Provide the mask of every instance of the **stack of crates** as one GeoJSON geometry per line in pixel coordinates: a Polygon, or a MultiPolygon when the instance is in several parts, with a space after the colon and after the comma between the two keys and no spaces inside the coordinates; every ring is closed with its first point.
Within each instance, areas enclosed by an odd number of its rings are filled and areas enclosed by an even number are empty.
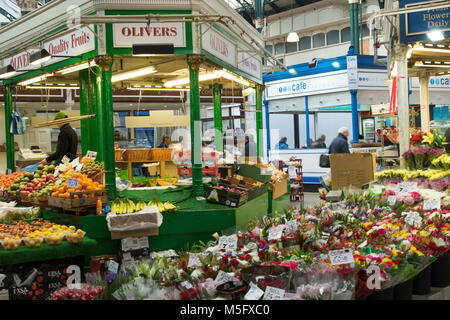
{"type": "MultiPolygon", "coordinates": [[[[291,204],[292,206],[297,207],[302,203],[304,202],[304,188],[303,179],[302,164],[302,160],[300,159],[292,159],[291,162],[290,166],[295,167],[296,176],[294,179],[290,174],[290,198],[291,204]]],[[[289,169],[288,172],[289,174],[289,169]]]]}
{"type": "MultiPolygon", "coordinates": [[[[204,176],[218,176],[218,166],[219,154],[216,152],[212,152],[208,153],[204,152],[202,154],[202,170],[204,176]]],[[[192,176],[192,171],[191,154],[190,150],[179,151],[179,158],[177,159],[178,175],[181,177],[185,177],[192,176]]]]}

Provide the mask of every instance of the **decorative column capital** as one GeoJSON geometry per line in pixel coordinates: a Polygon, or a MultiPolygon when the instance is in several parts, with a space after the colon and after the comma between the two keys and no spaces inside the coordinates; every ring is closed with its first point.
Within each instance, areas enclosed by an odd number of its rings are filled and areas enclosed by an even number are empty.
{"type": "Polygon", "coordinates": [[[257,87],[260,87],[261,92],[265,92],[263,91],[267,88],[266,87],[265,85],[257,84],[255,86],[255,91],[257,87]]]}
{"type": "Polygon", "coordinates": [[[94,59],[95,63],[99,66],[102,72],[108,72],[110,69],[112,62],[112,57],[109,55],[97,55],[99,56],[95,56],[94,59]]]}
{"type": "Polygon", "coordinates": [[[190,66],[190,68],[193,70],[198,71],[200,67],[205,61],[205,55],[199,54],[188,55],[188,59],[190,66]]]}

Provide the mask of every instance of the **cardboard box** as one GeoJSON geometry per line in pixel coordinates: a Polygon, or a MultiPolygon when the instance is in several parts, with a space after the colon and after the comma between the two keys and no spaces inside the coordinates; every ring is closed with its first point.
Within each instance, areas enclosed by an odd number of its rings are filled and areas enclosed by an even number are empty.
{"type": "Polygon", "coordinates": [[[371,182],[375,179],[376,165],[376,157],[374,153],[355,153],[351,154],[330,154],[330,160],[332,187],[333,190],[337,190],[350,187],[360,188],[365,184],[371,182]]]}
{"type": "MultiPolygon", "coordinates": [[[[87,206],[94,206],[96,205],[98,196],[95,196],[92,198],[70,199],[51,197],[52,196],[48,197],[48,205],[51,206],[66,209],[77,208],[87,206]]],[[[100,198],[102,202],[103,203],[107,203],[108,199],[106,195],[101,195],[100,198]]]]}
{"type": "Polygon", "coordinates": [[[272,198],[273,200],[278,198],[282,196],[287,193],[288,189],[287,187],[287,183],[288,179],[286,178],[279,180],[272,185],[272,198]]]}
{"type": "Polygon", "coordinates": [[[106,218],[109,229],[111,233],[111,239],[120,239],[134,237],[154,236],[159,234],[159,226],[162,224],[163,218],[156,206],[146,206],[143,210],[138,213],[116,215],[109,212],[106,218]]]}

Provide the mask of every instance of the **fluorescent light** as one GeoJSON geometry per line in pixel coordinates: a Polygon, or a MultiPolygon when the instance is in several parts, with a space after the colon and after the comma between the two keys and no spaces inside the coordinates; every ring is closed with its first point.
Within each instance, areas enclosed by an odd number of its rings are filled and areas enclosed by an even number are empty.
{"type": "Polygon", "coordinates": [[[128,79],[139,77],[144,75],[151,74],[157,72],[155,68],[151,66],[152,67],[147,67],[127,72],[117,74],[113,75],[112,76],[111,82],[115,82],[128,79]]]}
{"type": "Polygon", "coordinates": [[[426,48],[422,46],[418,46],[414,48],[414,50],[423,51],[432,52],[449,53],[450,55],[450,49],[431,48],[426,48]]]}
{"type": "Polygon", "coordinates": [[[10,64],[4,67],[0,68],[0,78],[7,78],[13,76],[16,72],[14,68],[10,64]]]}
{"type": "Polygon", "coordinates": [[[188,88],[151,88],[131,87],[126,88],[129,90],[138,91],[190,91],[190,89],[188,88]]]}
{"type": "Polygon", "coordinates": [[[41,50],[30,55],[30,63],[34,65],[38,65],[48,60],[52,57],[48,51],[44,49],[41,50]]]}
{"type": "Polygon", "coordinates": [[[217,71],[214,72],[224,78],[241,84],[245,86],[250,86],[250,84],[248,81],[241,77],[239,77],[231,73],[224,69],[217,71]]]}
{"type": "Polygon", "coordinates": [[[38,82],[44,80],[48,77],[53,76],[53,73],[49,73],[40,76],[28,79],[24,81],[18,83],[18,85],[23,86],[25,86],[32,83],[38,82]]]}
{"type": "Polygon", "coordinates": [[[441,41],[445,39],[445,38],[442,32],[438,30],[436,30],[434,31],[428,32],[427,35],[430,40],[434,42],[437,41],[441,41]]]}
{"type": "Polygon", "coordinates": [[[68,86],[28,86],[25,88],[30,89],[79,89],[79,86],[74,86],[71,84],[68,86]]]}
{"type": "Polygon", "coordinates": [[[299,41],[299,37],[297,33],[295,31],[291,30],[292,31],[289,33],[287,38],[287,42],[297,42],[299,41]]]}
{"type": "MultiPolygon", "coordinates": [[[[189,84],[190,80],[189,77],[185,77],[187,78],[176,79],[178,80],[169,81],[165,83],[164,84],[165,87],[171,87],[178,86],[182,85],[189,84]]],[[[204,73],[199,75],[199,81],[206,81],[220,78],[220,75],[215,73],[204,73]]]]}
{"type": "Polygon", "coordinates": [[[335,68],[339,68],[341,66],[339,62],[338,61],[334,61],[333,63],[332,61],[332,66],[335,68]]]}
{"type": "Polygon", "coordinates": [[[291,75],[296,75],[297,73],[295,69],[293,68],[289,68],[288,71],[291,75]]]}
{"type": "Polygon", "coordinates": [[[446,64],[447,65],[437,64],[425,64],[422,62],[416,62],[414,66],[419,67],[431,67],[450,68],[450,65],[446,64]]]}
{"type": "Polygon", "coordinates": [[[244,97],[252,94],[255,92],[255,89],[250,87],[243,90],[243,95],[244,97]]]}
{"type": "Polygon", "coordinates": [[[89,61],[91,62],[88,62],[73,66],[62,70],[56,72],[63,74],[66,74],[74,72],[85,69],[91,67],[96,66],[96,63],[93,61],[89,61]]]}

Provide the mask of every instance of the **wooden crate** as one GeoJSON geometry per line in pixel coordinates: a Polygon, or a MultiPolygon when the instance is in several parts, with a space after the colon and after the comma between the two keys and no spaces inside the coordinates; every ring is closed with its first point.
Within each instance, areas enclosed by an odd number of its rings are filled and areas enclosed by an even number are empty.
{"type": "Polygon", "coordinates": [[[123,157],[124,161],[147,161],[151,160],[151,154],[150,149],[126,149],[124,153],[123,152],[123,157]]]}
{"type": "Polygon", "coordinates": [[[159,161],[171,161],[172,159],[172,155],[173,149],[171,148],[154,148],[150,150],[150,160],[159,161]]]}
{"type": "Polygon", "coordinates": [[[101,198],[102,203],[106,203],[108,201],[105,190],[94,190],[90,191],[70,192],[70,199],[63,198],[51,197],[48,198],[48,205],[54,207],[66,209],[70,209],[91,206],[96,206],[98,195],[93,196],[95,197],[83,198],[83,194],[92,194],[92,193],[96,194],[101,193],[100,200],[101,198]],[[77,200],[73,197],[78,194],[79,198],[77,200]]]}
{"type": "Polygon", "coordinates": [[[125,150],[123,149],[115,149],[115,161],[121,161],[122,159],[123,154],[125,150]]]}
{"type": "Polygon", "coordinates": [[[94,182],[98,182],[100,184],[104,184],[104,170],[103,170],[98,173],[90,177],[89,178],[94,182]]]}

